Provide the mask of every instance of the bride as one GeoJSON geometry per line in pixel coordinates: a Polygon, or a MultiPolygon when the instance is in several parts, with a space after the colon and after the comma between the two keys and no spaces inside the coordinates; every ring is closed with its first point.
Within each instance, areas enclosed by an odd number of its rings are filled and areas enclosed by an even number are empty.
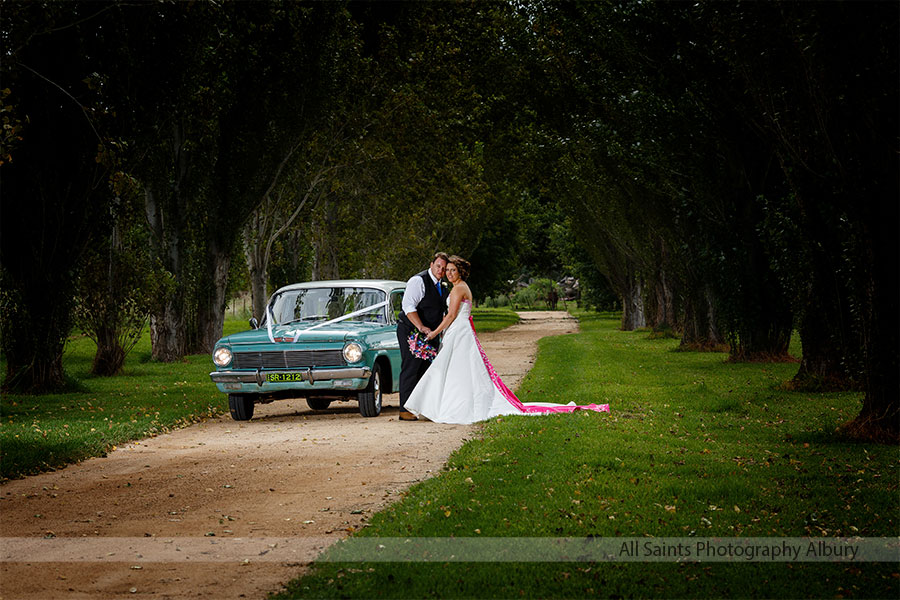
{"type": "Polygon", "coordinates": [[[448,298],[448,312],[439,326],[426,337],[431,340],[441,333],[445,333],[440,351],[411,394],[405,405],[410,412],[440,423],[469,424],[502,415],[558,413],[579,410],[609,411],[608,404],[579,406],[572,403],[565,405],[546,403],[523,403],[505,386],[487,358],[476,335],[471,315],[473,296],[465,280],[469,275],[470,263],[458,256],[451,256],[444,274],[453,286],[448,298]]]}

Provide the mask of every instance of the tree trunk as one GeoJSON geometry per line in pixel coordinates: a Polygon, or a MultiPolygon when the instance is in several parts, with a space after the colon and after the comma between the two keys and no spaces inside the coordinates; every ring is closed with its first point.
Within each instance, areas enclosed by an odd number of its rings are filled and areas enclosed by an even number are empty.
{"type": "Polygon", "coordinates": [[[307,236],[299,230],[295,229],[289,233],[283,244],[286,256],[285,257],[289,266],[287,270],[288,276],[288,280],[280,283],[284,285],[305,280],[309,278],[309,241],[307,236]]]}
{"type": "Polygon", "coordinates": [[[251,302],[252,314],[256,319],[261,320],[265,310],[267,299],[267,274],[265,270],[257,266],[251,266],[249,270],[249,276],[251,292],[251,302]]]}
{"type": "Polygon", "coordinates": [[[38,394],[56,392],[65,388],[65,376],[62,361],[62,350],[58,356],[36,357],[29,365],[20,365],[13,361],[7,361],[7,375],[4,384],[4,390],[28,394],[38,394]]]}
{"type": "Polygon", "coordinates": [[[123,366],[126,355],[124,348],[120,344],[119,338],[118,323],[112,326],[102,326],[95,331],[97,347],[91,369],[91,373],[98,376],[111,376],[117,374],[123,366]]]}
{"type": "Polygon", "coordinates": [[[788,353],[788,348],[790,340],[792,319],[790,313],[782,310],[766,317],[762,316],[744,323],[739,333],[737,346],[733,346],[729,360],[739,362],[750,362],[755,361],[774,362],[791,360],[788,353]]]}
{"type": "Polygon", "coordinates": [[[669,329],[678,329],[678,324],[675,312],[674,298],[675,294],[663,268],[659,268],[654,286],[655,302],[655,315],[653,327],[660,330],[669,329]]]}
{"type": "Polygon", "coordinates": [[[62,362],[62,344],[57,355],[32,355],[30,360],[24,364],[17,360],[22,354],[6,350],[7,363],[6,376],[3,387],[4,391],[29,394],[38,394],[58,391],[64,388],[65,378],[62,362]]]}
{"type": "Polygon", "coordinates": [[[337,241],[333,233],[336,227],[337,217],[335,207],[329,204],[325,211],[325,221],[319,226],[317,234],[313,236],[312,242],[313,246],[313,264],[312,279],[315,281],[339,279],[340,275],[337,241]]]}
{"type": "Polygon", "coordinates": [[[179,221],[178,202],[171,202],[171,210],[167,210],[159,201],[156,193],[149,186],[145,191],[145,209],[151,232],[150,240],[154,255],[161,261],[165,269],[175,280],[175,287],[167,297],[161,298],[151,312],[150,323],[151,345],[151,355],[154,360],[165,362],[172,362],[182,359],[186,350],[184,300],[185,289],[181,277],[182,261],[180,247],[180,230],[176,225],[179,221]]]}
{"type": "Polygon", "coordinates": [[[208,282],[200,296],[197,309],[197,330],[194,342],[186,351],[191,354],[211,353],[217,340],[222,337],[226,307],[226,292],[230,262],[230,254],[221,243],[211,239],[206,250],[208,254],[207,267],[208,282]]]}
{"type": "Polygon", "coordinates": [[[154,360],[165,362],[176,362],[185,356],[184,319],[183,312],[181,308],[183,304],[180,292],[176,292],[176,296],[166,301],[163,309],[152,312],[150,320],[151,355],[154,360]]]}
{"type": "Polygon", "coordinates": [[[800,366],[791,383],[792,389],[815,391],[835,391],[852,389],[855,385],[851,374],[855,369],[859,356],[851,350],[853,336],[851,328],[852,316],[849,311],[849,295],[839,298],[835,297],[835,289],[838,284],[831,273],[817,269],[811,275],[807,298],[803,308],[798,329],[802,344],[802,356],[800,366]],[[827,284],[823,285],[823,280],[827,280],[827,284]]]}
{"type": "MultiPolygon", "coordinates": [[[[127,354],[120,341],[120,330],[123,321],[120,317],[119,301],[121,297],[116,283],[122,281],[116,268],[119,263],[114,257],[123,247],[118,223],[113,223],[110,233],[109,247],[104,266],[106,280],[101,299],[95,297],[93,301],[96,318],[90,320],[97,348],[92,364],[91,373],[98,376],[114,376],[121,370],[127,354]]],[[[86,264],[82,269],[90,269],[92,265],[86,264]]]]}
{"type": "Polygon", "coordinates": [[[680,345],[681,350],[708,351],[721,351],[725,349],[725,342],[721,335],[716,322],[716,311],[714,299],[707,286],[700,286],[696,288],[691,288],[686,295],[682,337],[680,345]]]}
{"type": "MultiPolygon", "coordinates": [[[[741,220],[747,228],[739,233],[745,244],[743,266],[735,264],[737,280],[733,284],[738,290],[736,318],[731,328],[733,339],[729,360],[741,362],[748,361],[787,361],[792,359],[787,352],[793,327],[793,314],[781,283],[772,270],[770,261],[754,228],[761,219],[754,214],[741,220]]],[[[748,202],[747,211],[752,212],[759,209],[748,202]]]]}
{"type": "Polygon", "coordinates": [[[706,286],[704,295],[706,302],[706,311],[708,334],[708,339],[713,348],[717,347],[726,348],[726,341],[719,327],[718,309],[717,300],[709,288],[706,286]]]}
{"type": "Polygon", "coordinates": [[[647,313],[648,325],[654,329],[661,331],[679,329],[678,319],[675,307],[675,298],[674,281],[668,276],[670,261],[670,256],[666,242],[659,236],[654,243],[656,259],[652,284],[653,288],[649,296],[645,309],[647,313]]]}
{"type": "Polygon", "coordinates": [[[897,237],[898,205],[896,201],[897,159],[893,156],[889,168],[884,169],[893,176],[887,178],[891,193],[888,197],[870,199],[864,205],[865,219],[860,243],[863,247],[860,265],[865,265],[865,273],[861,280],[865,306],[861,312],[861,324],[866,394],[860,414],[844,428],[849,434],[863,439],[897,444],[900,440],[900,340],[900,315],[897,308],[897,292],[900,276],[900,250],[897,237]]]}
{"type": "Polygon", "coordinates": [[[5,391],[36,394],[57,391],[65,387],[65,378],[62,359],[66,339],[71,328],[71,294],[75,287],[66,274],[33,272],[13,283],[8,271],[3,279],[4,294],[0,298],[3,305],[3,317],[0,321],[6,367],[6,377],[2,386],[5,391]],[[42,279],[53,275],[53,280],[42,279]]]}
{"type": "Polygon", "coordinates": [[[155,181],[149,182],[145,189],[145,210],[151,233],[150,240],[153,253],[165,269],[174,279],[174,288],[169,297],[163,298],[151,312],[151,354],[153,359],[165,362],[173,362],[182,359],[188,347],[186,325],[190,318],[185,312],[186,306],[185,300],[188,293],[185,270],[187,263],[182,255],[183,236],[186,228],[184,210],[188,207],[183,188],[187,185],[188,171],[188,158],[184,146],[184,133],[180,124],[173,123],[171,133],[170,144],[173,162],[171,170],[164,168],[155,181]]]}
{"type": "Polygon", "coordinates": [[[644,311],[643,296],[643,286],[639,277],[632,275],[629,279],[628,286],[622,299],[623,307],[622,325],[621,329],[624,331],[633,331],[645,327],[647,322],[644,311]]]}
{"type": "Polygon", "coordinates": [[[266,289],[267,274],[266,255],[266,244],[264,239],[266,235],[266,212],[268,205],[268,198],[266,198],[261,205],[255,209],[242,229],[243,248],[249,274],[252,316],[261,321],[264,312],[267,298],[266,289]]]}
{"type": "Polygon", "coordinates": [[[244,250],[249,272],[249,277],[251,296],[251,304],[252,316],[261,321],[264,312],[267,300],[267,270],[259,251],[259,247],[250,244],[245,234],[244,250]]]}

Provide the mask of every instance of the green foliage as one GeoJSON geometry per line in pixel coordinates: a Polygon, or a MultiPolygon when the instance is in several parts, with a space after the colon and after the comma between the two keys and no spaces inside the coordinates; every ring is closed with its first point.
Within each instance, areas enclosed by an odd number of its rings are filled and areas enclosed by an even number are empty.
{"type": "MultiPolygon", "coordinates": [[[[522,383],[517,396],[524,401],[563,402],[609,402],[612,412],[498,418],[486,423],[481,435],[453,453],[444,471],[410,489],[402,500],[377,513],[358,537],[545,537],[749,537],[894,536],[898,524],[897,463],[894,447],[849,443],[833,430],[856,413],[861,399],[857,393],[806,395],[780,390],[778,385],[792,374],[790,364],[727,364],[723,353],[675,353],[675,340],[649,339],[646,333],[618,331],[619,315],[580,312],[581,334],[542,339],[536,365],[522,383]]],[[[540,563],[317,563],[308,575],[292,582],[278,598],[380,597],[577,598],[597,596],[818,598],[849,594],[892,599],[899,591],[895,564],[863,563],[845,567],[834,564],[788,563],[540,563]]]]}
{"type": "Polygon", "coordinates": [[[423,267],[436,249],[459,254],[473,262],[471,285],[478,298],[508,292],[508,281],[517,277],[521,267],[519,189],[516,179],[528,137],[529,113],[516,110],[522,99],[514,93],[523,79],[515,44],[523,37],[509,5],[487,4],[474,11],[465,3],[396,4],[390,7],[354,6],[351,10],[361,25],[368,71],[362,71],[368,87],[348,108],[348,116],[363,119],[363,134],[348,147],[349,167],[334,173],[324,205],[310,223],[309,235],[315,247],[314,276],[372,276],[404,279],[423,267]]]}
{"type": "Polygon", "coordinates": [[[274,290],[285,285],[310,280],[310,266],[312,262],[312,250],[305,232],[306,228],[298,227],[292,229],[288,234],[274,244],[272,256],[268,272],[270,290],[274,290]]]}
{"type": "Polygon", "coordinates": [[[143,210],[139,203],[139,188],[132,179],[119,172],[113,178],[112,192],[116,194],[111,217],[112,230],[107,239],[97,239],[94,246],[85,251],[76,287],[77,299],[73,314],[75,326],[93,340],[98,347],[91,370],[92,375],[106,376],[115,375],[121,369],[126,357],[140,338],[156,298],[171,293],[166,288],[170,281],[155,269],[146,250],[148,236],[140,224],[143,220],[143,210]]]}
{"type": "MultiPolygon", "coordinates": [[[[482,230],[481,238],[469,257],[473,271],[468,281],[477,299],[484,298],[485,304],[491,296],[505,299],[511,288],[510,282],[515,280],[523,268],[518,241],[520,236],[519,223],[515,216],[519,211],[509,213],[485,225],[482,230]]],[[[502,303],[495,306],[504,306],[502,303]]]]}
{"type": "Polygon", "coordinates": [[[593,263],[586,262],[581,264],[574,272],[578,275],[580,286],[580,305],[587,309],[602,311],[615,311],[620,309],[621,303],[612,288],[608,280],[597,268],[593,263]]]}
{"type": "Polygon", "coordinates": [[[537,297],[540,298],[546,299],[553,293],[559,294],[559,290],[557,284],[552,280],[545,278],[537,278],[528,286],[533,289],[537,297]]]}
{"type": "Polygon", "coordinates": [[[565,308],[565,302],[562,292],[557,284],[550,279],[540,278],[531,282],[527,287],[521,288],[509,297],[509,301],[516,309],[543,309],[550,308],[551,302],[551,294],[555,294],[558,303],[557,308],[561,302],[565,308]]]}
{"type": "Polygon", "coordinates": [[[506,295],[500,294],[492,298],[489,296],[484,299],[483,305],[488,308],[500,308],[509,306],[510,302],[509,298],[506,295]]]}
{"type": "Polygon", "coordinates": [[[532,309],[537,301],[538,297],[534,289],[530,287],[526,287],[518,290],[512,295],[511,300],[514,307],[518,309],[532,309]]]}
{"type": "Polygon", "coordinates": [[[526,265],[536,276],[557,276],[560,271],[560,254],[556,247],[560,231],[557,225],[565,220],[564,209],[556,200],[546,195],[536,196],[532,193],[526,193],[519,199],[516,217],[519,222],[519,234],[516,239],[518,246],[518,256],[522,266],[526,265]]]}

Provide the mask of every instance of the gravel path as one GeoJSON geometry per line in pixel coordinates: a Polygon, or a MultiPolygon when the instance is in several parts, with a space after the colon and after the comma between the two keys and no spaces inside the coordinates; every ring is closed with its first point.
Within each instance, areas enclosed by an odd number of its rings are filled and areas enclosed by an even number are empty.
{"type": "MultiPolygon", "coordinates": [[[[479,436],[479,427],[398,421],[398,395],[385,396],[383,415],[372,419],[360,417],[356,403],[337,403],[327,411],[312,412],[303,400],[279,401],[257,407],[253,420],[239,423],[226,416],[117,449],[104,458],[92,459],[58,471],[0,485],[0,600],[83,598],[263,598],[297,575],[324,548],[364,525],[372,514],[397,500],[408,487],[433,475],[465,440],[479,436]]],[[[502,331],[480,336],[488,356],[507,385],[515,390],[534,361],[537,338],[577,331],[577,323],[566,312],[519,312],[523,322],[502,331]]]]}

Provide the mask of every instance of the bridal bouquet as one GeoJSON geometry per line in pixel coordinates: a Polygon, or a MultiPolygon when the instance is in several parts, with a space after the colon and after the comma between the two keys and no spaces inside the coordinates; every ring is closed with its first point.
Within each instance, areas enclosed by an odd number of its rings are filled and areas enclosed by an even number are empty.
{"type": "Polygon", "coordinates": [[[438,353],[436,347],[426,340],[426,336],[419,331],[415,331],[409,335],[408,341],[411,354],[416,358],[423,360],[432,361],[438,353]]]}

